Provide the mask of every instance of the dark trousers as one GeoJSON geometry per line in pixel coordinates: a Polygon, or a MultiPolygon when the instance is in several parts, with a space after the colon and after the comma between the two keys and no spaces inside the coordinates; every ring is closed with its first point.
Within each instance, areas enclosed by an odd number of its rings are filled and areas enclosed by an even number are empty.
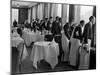
{"type": "Polygon", "coordinates": [[[92,50],[90,50],[90,61],[89,68],[92,69],[96,69],[96,51],[92,50]]]}
{"type": "Polygon", "coordinates": [[[12,57],[11,62],[11,72],[12,74],[16,74],[17,69],[18,65],[18,61],[19,51],[16,49],[18,48],[12,47],[12,51],[11,55],[12,53],[11,59],[12,57]]]}

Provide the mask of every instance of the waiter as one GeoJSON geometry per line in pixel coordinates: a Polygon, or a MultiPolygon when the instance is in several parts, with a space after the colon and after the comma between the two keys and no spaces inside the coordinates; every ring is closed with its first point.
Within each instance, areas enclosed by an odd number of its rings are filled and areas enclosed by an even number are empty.
{"type": "Polygon", "coordinates": [[[71,45],[70,46],[69,58],[69,62],[71,66],[73,66],[77,68],[79,64],[79,48],[81,44],[82,40],[82,32],[84,28],[83,28],[85,23],[84,20],[81,20],[79,25],[75,27],[74,27],[70,40],[71,45]]]}
{"type": "Polygon", "coordinates": [[[70,39],[70,27],[69,23],[66,23],[63,28],[64,30],[64,32],[65,34],[69,41],[70,39]]]}
{"type": "Polygon", "coordinates": [[[52,25],[53,19],[54,18],[50,17],[48,22],[47,23],[47,30],[51,32],[52,30],[52,25]]]}
{"type": "Polygon", "coordinates": [[[83,34],[84,44],[89,44],[91,48],[92,43],[90,42],[92,42],[94,37],[93,34],[94,34],[93,29],[93,25],[95,25],[95,18],[96,17],[92,16],[89,18],[89,22],[85,25],[83,34]]]}
{"type": "Polygon", "coordinates": [[[57,15],[56,19],[52,24],[52,31],[53,35],[60,35],[61,33],[61,27],[59,21],[59,17],[57,15]]]}
{"type": "Polygon", "coordinates": [[[94,27],[95,23],[95,17],[94,16],[90,16],[89,21],[85,26],[83,34],[83,41],[84,39],[83,43],[88,45],[87,51],[88,50],[90,51],[88,51],[90,55],[89,54],[90,59],[89,63],[90,61],[89,65],[89,68],[92,69],[96,68],[96,54],[95,47],[93,50],[93,45],[92,44],[94,43],[94,39],[95,35],[94,37],[95,31],[95,25],[94,27]]]}
{"type": "Polygon", "coordinates": [[[83,34],[84,27],[85,21],[83,20],[81,20],[79,25],[77,26],[76,26],[73,36],[73,38],[79,39],[82,44],[83,34]]]}

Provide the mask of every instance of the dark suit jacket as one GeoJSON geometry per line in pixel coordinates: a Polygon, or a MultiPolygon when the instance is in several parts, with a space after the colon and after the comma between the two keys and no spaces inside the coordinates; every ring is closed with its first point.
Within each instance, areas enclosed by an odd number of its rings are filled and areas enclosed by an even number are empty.
{"type": "Polygon", "coordinates": [[[52,24],[50,21],[48,21],[47,26],[47,30],[50,31],[52,30],[52,26],[49,25],[52,24]]]}
{"type": "Polygon", "coordinates": [[[14,28],[15,27],[17,27],[17,22],[15,20],[13,23],[14,28]]]}
{"type": "Polygon", "coordinates": [[[71,36],[74,29],[73,25],[72,27],[71,25],[69,29],[71,30],[69,32],[70,36],[71,36]]]}
{"type": "Polygon", "coordinates": [[[81,26],[77,26],[74,31],[73,38],[75,38],[80,40],[81,43],[82,41],[82,37],[83,39],[82,35],[82,31],[81,26]],[[78,36],[77,34],[78,32],[78,36]]]}
{"type": "Polygon", "coordinates": [[[43,22],[42,27],[43,28],[47,30],[48,30],[47,26],[45,22],[43,22]]]}
{"type": "Polygon", "coordinates": [[[94,23],[92,27],[93,33],[93,37],[91,45],[92,47],[96,47],[96,25],[94,23]]]}
{"type": "Polygon", "coordinates": [[[61,27],[59,23],[59,22],[54,21],[52,25],[52,31],[53,35],[61,34],[61,27]]]}
{"type": "Polygon", "coordinates": [[[63,28],[64,30],[64,32],[67,38],[70,39],[70,36],[68,23],[66,23],[63,28]]]}
{"type": "Polygon", "coordinates": [[[89,22],[85,25],[83,35],[84,42],[85,44],[88,43],[88,39],[92,40],[93,38],[93,28],[92,30],[93,25],[91,28],[91,23],[89,22]]]}

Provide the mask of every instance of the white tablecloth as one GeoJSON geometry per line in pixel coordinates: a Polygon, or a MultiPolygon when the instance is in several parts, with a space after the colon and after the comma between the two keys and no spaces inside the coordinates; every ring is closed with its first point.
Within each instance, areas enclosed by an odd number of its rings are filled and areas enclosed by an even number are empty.
{"type": "Polygon", "coordinates": [[[24,40],[18,36],[17,37],[13,37],[13,36],[12,34],[11,41],[11,45],[12,47],[16,47],[17,48],[20,43],[24,43],[24,40]]]}
{"type": "Polygon", "coordinates": [[[51,42],[36,42],[33,47],[32,49],[31,58],[32,62],[33,60],[33,65],[37,70],[37,62],[38,62],[43,59],[48,62],[51,66],[52,69],[55,67],[58,62],[59,48],[57,43],[51,43],[51,45],[48,44],[51,42]]]}
{"type": "Polygon", "coordinates": [[[64,52],[64,61],[68,61],[69,57],[69,40],[68,39],[64,33],[62,33],[62,48],[64,52]]]}
{"type": "Polygon", "coordinates": [[[87,52],[82,46],[80,49],[80,58],[79,69],[89,69],[89,54],[90,56],[89,52],[87,52]]]}
{"type": "Polygon", "coordinates": [[[91,47],[91,42],[92,41],[88,40],[88,44],[84,44],[80,49],[80,58],[79,69],[89,69],[89,62],[90,52],[91,48],[92,50],[94,49],[92,48],[91,47]],[[86,49],[82,48],[84,47],[88,48],[86,49]]]}
{"type": "Polygon", "coordinates": [[[27,46],[28,46],[33,42],[39,41],[43,41],[44,39],[44,35],[40,35],[40,33],[36,32],[38,33],[30,32],[32,31],[29,32],[23,31],[23,35],[22,36],[27,46]]]}
{"type": "Polygon", "coordinates": [[[69,57],[70,65],[75,66],[77,65],[77,62],[79,50],[80,44],[80,40],[72,38],[71,37],[71,41],[70,39],[71,43],[70,53],[69,57]]]}

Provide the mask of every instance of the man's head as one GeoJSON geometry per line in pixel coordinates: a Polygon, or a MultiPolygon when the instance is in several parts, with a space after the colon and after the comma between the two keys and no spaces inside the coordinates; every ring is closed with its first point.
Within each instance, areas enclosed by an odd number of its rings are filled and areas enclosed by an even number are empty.
{"type": "Polygon", "coordinates": [[[95,17],[94,16],[90,16],[89,21],[93,23],[91,24],[95,24],[95,17]]]}
{"type": "Polygon", "coordinates": [[[62,18],[60,16],[59,21],[60,22],[62,22],[62,18]]]}
{"type": "Polygon", "coordinates": [[[85,21],[83,20],[81,20],[80,23],[81,26],[83,27],[85,23],[85,21]]]}
{"type": "Polygon", "coordinates": [[[52,23],[53,19],[51,16],[49,19],[52,23]]]}
{"type": "Polygon", "coordinates": [[[59,21],[59,17],[57,15],[56,17],[56,21],[59,21]]]}
{"type": "Polygon", "coordinates": [[[48,18],[45,18],[45,22],[49,21],[48,20],[48,18]]]}
{"type": "Polygon", "coordinates": [[[17,32],[22,38],[22,31],[19,27],[17,30],[17,32]]]}

